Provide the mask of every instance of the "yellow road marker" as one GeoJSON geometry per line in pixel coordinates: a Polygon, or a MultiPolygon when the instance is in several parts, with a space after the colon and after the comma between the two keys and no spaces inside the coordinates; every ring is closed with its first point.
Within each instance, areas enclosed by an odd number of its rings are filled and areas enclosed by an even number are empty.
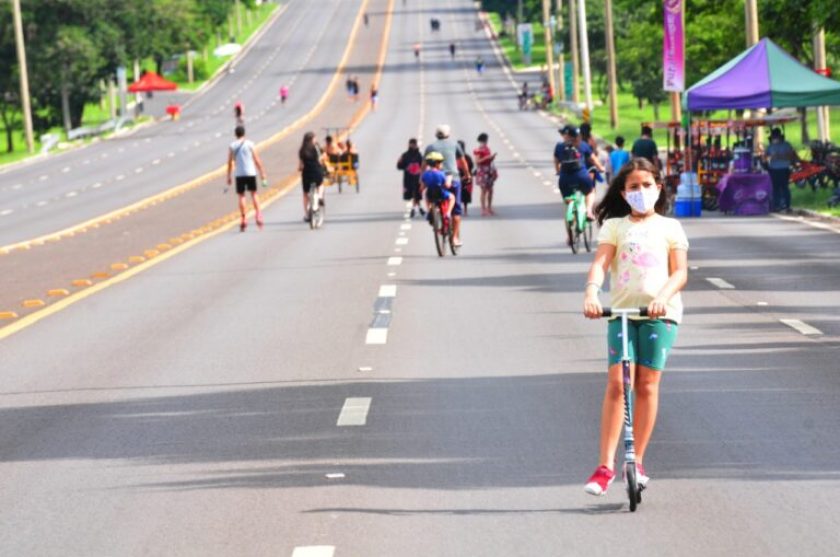
{"type": "Polygon", "coordinates": [[[129,268],[129,265],[125,263],[118,262],[116,263],[111,264],[110,268],[113,270],[120,271],[125,270],[129,268]]]}
{"type": "Polygon", "coordinates": [[[157,250],[153,250],[149,249],[151,250],[145,250],[143,255],[147,258],[153,258],[159,255],[161,253],[157,250]]]}
{"type": "Polygon", "coordinates": [[[134,264],[143,263],[146,259],[146,258],[142,256],[130,256],[128,259],[129,263],[134,264]]]}
{"type": "Polygon", "coordinates": [[[47,291],[47,295],[51,297],[62,297],[67,296],[71,293],[66,289],[52,289],[47,291]]]}
{"type": "Polygon", "coordinates": [[[161,243],[156,246],[156,249],[162,252],[165,251],[169,250],[173,247],[169,244],[165,243],[161,243]]]}
{"type": "Polygon", "coordinates": [[[77,280],[73,280],[71,284],[76,287],[87,287],[92,285],[94,283],[89,279],[75,279],[77,280]]]}
{"type": "Polygon", "coordinates": [[[28,299],[23,301],[21,305],[26,308],[30,308],[43,307],[47,303],[40,299],[28,299]]]}
{"type": "Polygon", "coordinates": [[[16,319],[18,318],[18,314],[12,311],[4,311],[0,312],[0,320],[9,320],[16,319]]]}
{"type": "Polygon", "coordinates": [[[110,278],[110,274],[106,272],[96,272],[91,275],[92,280],[93,279],[105,279],[110,278]]]}

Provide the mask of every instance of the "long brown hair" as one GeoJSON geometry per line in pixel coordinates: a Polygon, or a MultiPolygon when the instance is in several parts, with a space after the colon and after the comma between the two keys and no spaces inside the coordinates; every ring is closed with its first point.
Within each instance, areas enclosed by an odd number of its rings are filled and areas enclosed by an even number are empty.
{"type": "Polygon", "coordinates": [[[313,152],[317,155],[317,151],[315,146],[313,145],[312,141],[315,136],[315,133],[310,131],[304,134],[301,146],[299,150],[299,156],[302,160],[308,156],[311,157],[313,152]]]}
{"type": "Polygon", "coordinates": [[[628,176],[635,171],[642,171],[650,173],[653,177],[655,182],[661,186],[660,194],[655,205],[655,212],[664,216],[667,205],[666,191],[663,185],[661,175],[657,167],[646,158],[633,158],[623,166],[613,179],[604,197],[594,210],[599,225],[609,218],[622,217],[631,214],[631,208],[621,194],[625,187],[628,176]]]}

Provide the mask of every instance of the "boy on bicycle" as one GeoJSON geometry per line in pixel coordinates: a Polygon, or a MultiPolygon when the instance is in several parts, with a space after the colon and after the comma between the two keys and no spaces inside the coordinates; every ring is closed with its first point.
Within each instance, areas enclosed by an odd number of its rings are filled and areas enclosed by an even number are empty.
{"type": "Polygon", "coordinates": [[[592,151],[580,148],[577,128],[568,125],[560,130],[564,141],[556,143],[554,151],[555,170],[559,176],[559,187],[564,199],[571,197],[576,189],[584,193],[587,217],[592,221],[593,217],[592,209],[594,202],[594,182],[587,169],[592,163],[592,151]]]}
{"type": "Polygon", "coordinates": [[[426,201],[427,208],[431,217],[431,205],[436,202],[441,202],[441,208],[443,213],[447,218],[451,217],[454,206],[454,195],[447,185],[447,178],[445,173],[441,170],[444,158],[442,154],[435,151],[431,151],[424,157],[428,168],[421,176],[421,185],[426,201]]]}

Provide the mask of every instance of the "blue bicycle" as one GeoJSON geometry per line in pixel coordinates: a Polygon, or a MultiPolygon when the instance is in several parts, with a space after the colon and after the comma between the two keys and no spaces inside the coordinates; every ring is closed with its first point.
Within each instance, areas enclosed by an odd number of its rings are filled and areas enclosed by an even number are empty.
{"type": "Polygon", "coordinates": [[[602,315],[607,318],[617,314],[621,318],[622,330],[622,356],[621,360],[623,377],[624,418],[624,462],[623,469],[629,503],[630,512],[635,512],[637,505],[641,503],[642,499],[641,493],[644,488],[638,481],[637,476],[634,435],[633,430],[633,404],[634,400],[630,372],[630,360],[628,346],[628,319],[629,315],[647,316],[647,308],[630,308],[626,309],[610,308],[604,308],[602,315]]]}

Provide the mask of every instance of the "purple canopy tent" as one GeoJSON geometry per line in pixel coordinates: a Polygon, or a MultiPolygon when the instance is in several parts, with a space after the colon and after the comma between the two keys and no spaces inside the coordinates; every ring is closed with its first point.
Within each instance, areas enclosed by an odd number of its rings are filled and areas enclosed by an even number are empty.
{"type": "Polygon", "coordinates": [[[840,105],[840,82],[822,76],[798,61],[768,38],[764,38],[756,44],[716,70],[685,92],[682,105],[690,111],[726,109],[750,109],[840,105]]]}

